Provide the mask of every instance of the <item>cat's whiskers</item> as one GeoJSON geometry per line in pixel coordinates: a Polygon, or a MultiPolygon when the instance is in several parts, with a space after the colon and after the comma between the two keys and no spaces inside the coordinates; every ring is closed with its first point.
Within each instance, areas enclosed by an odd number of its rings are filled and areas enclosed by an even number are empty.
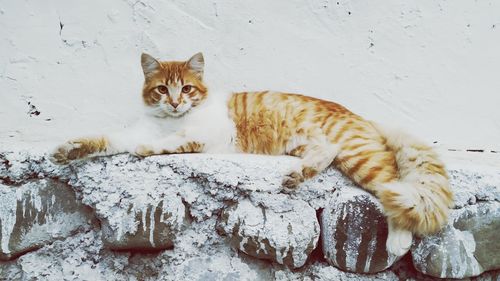
{"type": "Polygon", "coordinates": [[[164,118],[168,116],[168,112],[165,111],[160,104],[157,103],[146,107],[146,111],[148,115],[151,115],[160,118],[164,118]]]}

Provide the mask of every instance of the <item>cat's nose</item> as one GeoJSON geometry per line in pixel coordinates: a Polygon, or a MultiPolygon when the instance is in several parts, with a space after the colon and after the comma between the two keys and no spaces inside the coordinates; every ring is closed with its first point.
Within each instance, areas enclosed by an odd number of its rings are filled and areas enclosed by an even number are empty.
{"type": "Polygon", "coordinates": [[[175,108],[177,108],[179,104],[180,103],[172,102],[171,105],[175,108]]]}

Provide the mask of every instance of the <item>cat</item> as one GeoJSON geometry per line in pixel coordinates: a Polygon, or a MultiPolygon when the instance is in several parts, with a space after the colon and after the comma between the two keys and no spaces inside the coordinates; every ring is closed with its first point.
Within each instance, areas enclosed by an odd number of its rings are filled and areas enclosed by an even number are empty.
{"type": "Polygon", "coordinates": [[[274,155],[291,155],[301,159],[300,163],[284,176],[283,186],[288,193],[298,187],[301,182],[313,177],[331,165],[337,168],[359,185],[373,194],[380,200],[388,220],[389,231],[386,246],[388,252],[401,256],[409,250],[414,234],[423,235],[437,232],[446,224],[448,213],[453,201],[446,170],[434,151],[417,139],[402,132],[388,129],[360,117],[339,104],[303,95],[264,91],[221,94],[217,93],[210,94],[203,79],[204,69],[204,58],[200,52],[185,61],[160,61],[147,54],[142,54],[141,62],[145,80],[142,92],[142,96],[147,112],[144,121],[139,121],[135,127],[125,131],[101,136],[71,140],[57,147],[51,155],[51,160],[58,164],[66,164],[74,160],[126,152],[143,157],[160,154],[185,153],[227,153],[237,152],[274,155]]]}

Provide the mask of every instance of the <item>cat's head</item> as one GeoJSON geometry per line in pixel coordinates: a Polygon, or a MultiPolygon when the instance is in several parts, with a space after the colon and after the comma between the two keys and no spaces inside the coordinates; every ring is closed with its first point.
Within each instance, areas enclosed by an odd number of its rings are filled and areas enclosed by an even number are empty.
{"type": "Polygon", "coordinates": [[[183,115],[191,109],[204,101],[207,96],[207,89],[202,80],[203,79],[204,59],[202,53],[198,53],[193,56],[187,61],[159,61],[147,54],[143,53],[141,57],[141,62],[145,78],[142,96],[145,104],[156,117],[179,117],[183,115]]]}

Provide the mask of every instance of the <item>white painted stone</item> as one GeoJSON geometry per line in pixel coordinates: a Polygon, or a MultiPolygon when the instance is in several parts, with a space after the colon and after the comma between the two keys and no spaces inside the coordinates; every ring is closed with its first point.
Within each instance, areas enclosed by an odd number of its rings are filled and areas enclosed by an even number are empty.
{"type": "Polygon", "coordinates": [[[250,200],[246,199],[239,201],[236,205],[225,210],[222,214],[219,226],[223,233],[230,237],[231,244],[244,253],[262,259],[266,259],[295,268],[303,266],[309,255],[313,251],[317,244],[320,232],[315,210],[303,201],[291,199],[288,195],[283,194],[269,195],[253,196],[250,200]]]}
{"type": "MultiPolygon", "coordinates": [[[[249,199],[260,210],[248,218],[248,222],[262,218],[262,209],[271,210],[277,214],[298,212],[299,206],[310,206],[311,213],[327,206],[333,196],[339,191],[348,198],[348,189],[360,191],[337,171],[330,169],[305,183],[293,194],[283,194],[280,185],[283,173],[295,164],[295,159],[287,157],[270,157],[250,155],[180,155],[148,157],[142,160],[126,155],[97,159],[64,167],[54,166],[35,150],[27,151],[0,152],[0,179],[6,183],[22,184],[30,180],[56,177],[72,186],[81,200],[95,211],[97,218],[104,222],[110,218],[113,233],[121,227],[122,238],[134,230],[144,233],[144,239],[150,244],[150,230],[151,214],[139,212],[148,208],[144,206],[167,199],[177,203],[168,205],[168,211],[179,215],[163,218],[176,227],[171,240],[175,248],[159,252],[158,256],[134,254],[138,263],[131,267],[126,262],[129,258],[127,252],[114,253],[106,250],[100,241],[87,252],[88,242],[83,243],[79,251],[84,259],[91,259],[97,251],[102,253],[100,262],[93,262],[72,260],[70,265],[60,260],[68,258],[66,254],[56,254],[59,249],[46,246],[34,252],[30,263],[27,259],[18,259],[15,264],[20,263],[28,276],[39,274],[52,273],[63,264],[62,272],[76,271],[75,276],[102,274],[110,281],[113,272],[118,276],[136,276],[140,280],[141,274],[160,272],[165,280],[177,280],[171,278],[187,276],[189,260],[207,261],[207,268],[211,268],[210,257],[229,265],[219,276],[232,272],[240,272],[243,279],[262,275],[265,281],[276,272],[276,276],[292,276],[299,280],[321,276],[326,280],[337,273],[326,263],[313,260],[302,267],[284,275],[278,262],[271,264],[239,253],[230,247],[230,243],[215,232],[217,218],[229,205],[249,199]],[[126,214],[131,205],[137,211],[135,220],[128,224],[126,214]],[[138,264],[149,264],[152,269],[139,269],[138,264]],[[34,261],[40,259],[40,255],[45,256],[37,265],[34,261]]],[[[498,176],[496,170],[467,166],[459,167],[452,167],[454,190],[468,196],[458,196],[457,202],[476,202],[472,205],[461,209],[468,210],[472,207],[496,200],[498,176]],[[466,176],[470,171],[470,177],[466,180],[459,179],[466,176]],[[470,197],[478,198],[474,201],[462,199],[470,197]],[[476,183],[485,188],[475,188],[476,183]]],[[[257,239],[260,245],[256,250],[259,254],[269,254],[268,248],[264,247],[264,239],[257,239]]],[[[93,238],[100,240],[106,230],[94,230],[93,238]]],[[[61,247],[73,247],[69,239],[55,243],[61,247]]],[[[358,266],[366,270],[368,263],[374,264],[374,256],[358,266]]],[[[18,211],[27,217],[30,213],[29,207],[18,211]]],[[[249,243],[250,239],[242,239],[236,248],[249,243]]],[[[484,241],[475,240],[476,255],[480,246],[484,241]]],[[[385,244],[384,238],[377,237],[376,245],[380,243],[385,244]]],[[[348,213],[342,213],[339,218],[349,218],[348,213]]],[[[288,225],[283,225],[276,228],[288,230],[288,225]]],[[[367,245],[368,253],[371,247],[372,239],[367,245]]],[[[156,223],[153,234],[159,230],[156,223]]],[[[51,196],[48,200],[52,205],[53,200],[51,196]]],[[[363,277],[355,274],[348,277],[363,277]]],[[[18,271],[14,267],[12,274],[18,271]]],[[[153,239],[157,248],[157,240],[153,239]]],[[[469,250],[473,244],[469,243],[469,250]]]]}

